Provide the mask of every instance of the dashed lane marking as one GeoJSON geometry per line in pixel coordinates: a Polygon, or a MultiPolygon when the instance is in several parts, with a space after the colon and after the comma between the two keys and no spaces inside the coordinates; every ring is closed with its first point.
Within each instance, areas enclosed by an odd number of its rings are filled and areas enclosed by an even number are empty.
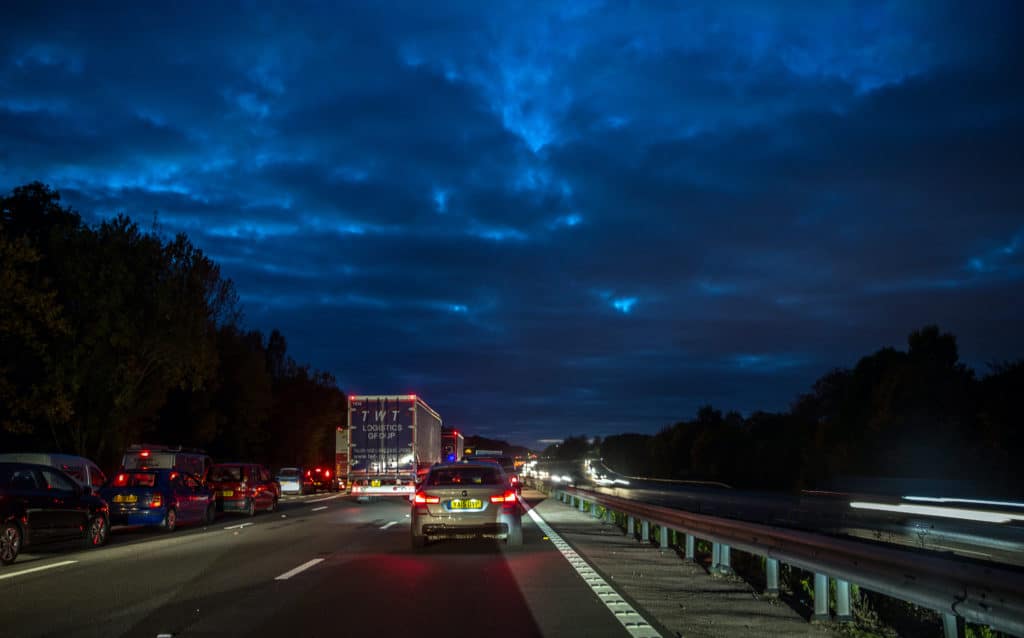
{"type": "Polygon", "coordinates": [[[33,573],[55,568],[77,563],[79,561],[73,560],[68,560],[41,566],[20,570],[16,572],[0,574],[0,580],[12,578],[22,575],[33,573]]]}
{"type": "Polygon", "coordinates": [[[529,507],[521,495],[519,499],[526,512],[541,530],[551,541],[573,568],[633,638],[662,638],[661,634],[652,626],[573,549],[554,529],[550,527],[542,517],[529,507]]]}
{"type": "Polygon", "coordinates": [[[336,499],[344,497],[347,494],[341,493],[323,498],[305,501],[311,503],[315,503],[327,501],[336,499]]]}
{"type": "Polygon", "coordinates": [[[251,522],[247,522],[235,525],[224,527],[225,530],[230,530],[241,529],[245,527],[255,525],[251,522]]]}
{"type": "Polygon", "coordinates": [[[325,505],[323,506],[322,506],[311,508],[311,511],[315,512],[325,510],[329,507],[325,505]]]}
{"type": "Polygon", "coordinates": [[[385,524],[378,529],[385,530],[392,526],[397,524],[397,521],[392,521],[385,524]]]}
{"type": "Polygon", "coordinates": [[[301,565],[278,576],[273,580],[287,580],[300,573],[316,565],[324,560],[323,558],[317,558],[306,562],[301,565]]]}

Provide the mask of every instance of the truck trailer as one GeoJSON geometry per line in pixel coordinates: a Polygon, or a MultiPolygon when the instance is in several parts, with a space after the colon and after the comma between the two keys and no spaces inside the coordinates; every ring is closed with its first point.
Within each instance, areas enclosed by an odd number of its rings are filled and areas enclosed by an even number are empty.
{"type": "Polygon", "coordinates": [[[418,395],[351,395],[348,399],[348,416],[349,460],[348,483],[352,495],[362,499],[375,496],[401,496],[410,497],[414,494],[418,477],[426,474],[430,467],[441,460],[441,417],[418,395]]]}

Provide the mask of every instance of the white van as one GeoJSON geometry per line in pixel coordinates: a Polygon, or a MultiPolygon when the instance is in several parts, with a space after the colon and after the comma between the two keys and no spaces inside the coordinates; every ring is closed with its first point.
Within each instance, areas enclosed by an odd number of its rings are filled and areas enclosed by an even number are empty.
{"type": "Polygon", "coordinates": [[[0,462],[14,462],[33,463],[53,467],[63,471],[80,485],[93,493],[97,493],[106,481],[106,477],[96,464],[90,460],[82,457],[62,454],[40,453],[5,453],[0,455],[0,462]]]}

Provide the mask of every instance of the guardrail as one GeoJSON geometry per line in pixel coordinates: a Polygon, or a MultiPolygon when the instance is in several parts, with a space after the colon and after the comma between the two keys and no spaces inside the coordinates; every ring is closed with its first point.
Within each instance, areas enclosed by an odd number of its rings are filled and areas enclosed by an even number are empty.
{"type": "Polygon", "coordinates": [[[699,514],[643,503],[579,488],[553,485],[548,487],[559,499],[583,511],[588,507],[596,519],[600,514],[597,506],[603,507],[605,519],[611,522],[614,511],[627,517],[627,532],[635,535],[638,522],[642,541],[651,542],[651,525],[660,526],[660,546],[667,549],[669,529],[685,535],[685,558],[693,561],[696,538],[712,542],[712,571],[731,573],[730,554],[732,547],[766,558],[767,594],[778,594],[778,563],[786,563],[814,573],[814,619],[829,619],[829,578],[835,581],[837,621],[850,621],[850,583],[939,612],[942,616],[945,638],[955,638],[963,632],[961,619],[1024,637],[1024,573],[993,566],[784,528],[699,514]]]}

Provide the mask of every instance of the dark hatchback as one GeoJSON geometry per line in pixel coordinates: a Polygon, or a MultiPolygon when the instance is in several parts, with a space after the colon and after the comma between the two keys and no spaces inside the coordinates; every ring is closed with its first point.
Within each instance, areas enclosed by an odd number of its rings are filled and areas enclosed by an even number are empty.
{"type": "Polygon", "coordinates": [[[113,477],[101,491],[101,495],[110,504],[110,520],[113,525],[158,526],[169,532],[175,530],[179,524],[195,523],[212,524],[215,516],[215,503],[211,492],[195,475],[170,469],[155,469],[151,470],[123,470],[113,477]]]}
{"type": "Polygon", "coordinates": [[[76,483],[60,470],[47,466],[24,463],[0,463],[0,563],[12,564],[22,549],[46,543],[82,539],[87,547],[101,546],[107,542],[109,531],[108,507],[104,501],[76,483]]]}

